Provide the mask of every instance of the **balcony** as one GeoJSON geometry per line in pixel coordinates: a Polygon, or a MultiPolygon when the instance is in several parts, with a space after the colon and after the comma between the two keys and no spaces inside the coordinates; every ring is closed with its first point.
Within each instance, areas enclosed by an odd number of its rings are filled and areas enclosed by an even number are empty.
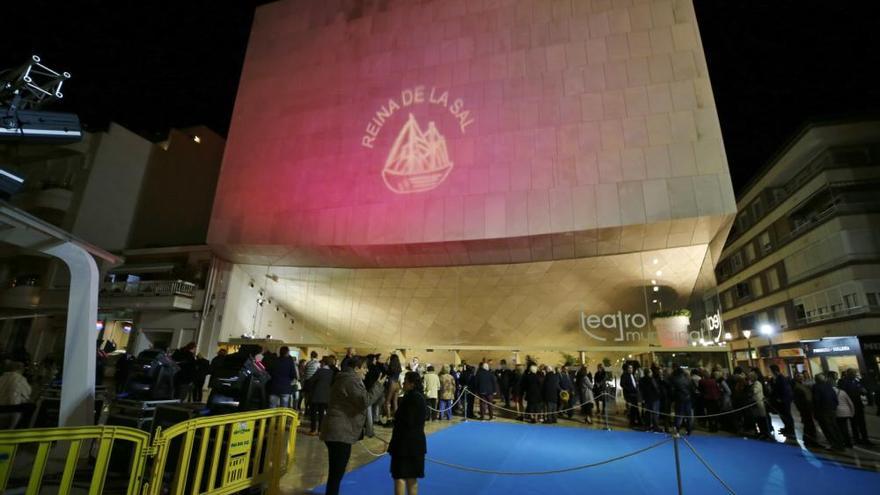
{"type": "Polygon", "coordinates": [[[848,317],[878,311],[880,307],[864,306],[855,306],[850,308],[845,308],[831,312],[826,312],[805,316],[806,317],[796,319],[798,326],[805,326],[828,320],[848,317]]]}
{"type": "Polygon", "coordinates": [[[102,284],[99,293],[100,299],[99,306],[103,309],[164,309],[193,310],[197,309],[196,298],[197,289],[195,284],[180,280],[154,280],[156,281],[124,282],[106,282],[102,284]]]}
{"type": "Polygon", "coordinates": [[[68,211],[71,206],[73,197],[73,192],[67,188],[63,187],[50,187],[39,190],[27,191],[18,194],[14,197],[13,201],[15,205],[26,211],[42,210],[44,209],[64,212],[68,211]]]}

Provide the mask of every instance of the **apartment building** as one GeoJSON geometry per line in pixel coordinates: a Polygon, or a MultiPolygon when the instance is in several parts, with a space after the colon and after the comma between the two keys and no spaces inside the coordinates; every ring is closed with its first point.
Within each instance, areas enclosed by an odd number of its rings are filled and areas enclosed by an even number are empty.
{"type": "MultiPolygon", "coordinates": [[[[222,137],[203,127],[171,130],[167,140],[156,144],[113,122],[107,129],[86,133],[82,142],[69,145],[0,145],[0,160],[25,179],[23,189],[10,198],[10,204],[113,254],[125,261],[115,266],[98,260],[101,280],[95,338],[102,345],[110,341],[119,349],[137,351],[155,344],[175,347],[195,338],[202,320],[205,288],[213,257],[205,242],[213,197],[225,142],[222,137]]],[[[35,360],[63,354],[70,274],[61,260],[0,243],[0,350],[25,349],[35,360]]]]}
{"type": "Polygon", "coordinates": [[[790,374],[801,371],[811,374],[857,368],[863,373],[877,369],[880,361],[880,121],[857,121],[841,123],[812,124],[795,137],[742,193],[737,203],[738,214],[715,271],[727,331],[733,335],[734,360],[741,365],[755,364],[766,371],[774,361],[790,374]]]}

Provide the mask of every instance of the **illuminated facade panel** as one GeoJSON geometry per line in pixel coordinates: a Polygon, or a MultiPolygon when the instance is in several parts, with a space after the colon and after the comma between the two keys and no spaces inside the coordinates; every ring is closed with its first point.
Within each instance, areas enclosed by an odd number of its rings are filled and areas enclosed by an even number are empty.
{"type": "Polygon", "coordinates": [[[460,0],[359,2],[287,0],[258,8],[239,90],[209,233],[209,243],[230,259],[242,262],[313,266],[377,267],[479,264],[564,259],[704,244],[712,239],[735,208],[719,125],[691,1],[650,1],[618,7],[616,2],[522,0],[489,2],[460,0]]]}

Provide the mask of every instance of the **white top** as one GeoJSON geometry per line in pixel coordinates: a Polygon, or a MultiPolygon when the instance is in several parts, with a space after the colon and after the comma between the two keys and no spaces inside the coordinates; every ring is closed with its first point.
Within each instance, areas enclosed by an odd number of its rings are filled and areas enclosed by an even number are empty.
{"type": "Polygon", "coordinates": [[[0,405],[16,405],[28,402],[31,392],[31,388],[24,376],[17,372],[8,371],[0,375],[0,405]]]}
{"type": "Polygon", "coordinates": [[[433,399],[437,399],[440,388],[440,380],[438,375],[434,372],[428,372],[423,376],[424,382],[424,386],[425,394],[426,398],[433,399]]]}
{"type": "Polygon", "coordinates": [[[854,416],[855,408],[851,399],[847,393],[834,386],[833,388],[837,394],[838,404],[836,414],[837,418],[850,418],[854,416]]]}

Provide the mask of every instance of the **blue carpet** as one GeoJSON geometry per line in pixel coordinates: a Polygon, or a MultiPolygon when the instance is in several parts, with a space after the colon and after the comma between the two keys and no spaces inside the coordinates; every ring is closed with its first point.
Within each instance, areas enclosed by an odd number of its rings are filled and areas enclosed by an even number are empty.
{"type": "MultiPolygon", "coordinates": [[[[465,466],[498,471],[538,471],[560,469],[599,461],[644,448],[664,439],[664,435],[625,431],[605,431],[581,428],[501,423],[483,423],[474,421],[453,426],[428,436],[428,457],[465,466]]],[[[838,493],[849,495],[878,493],[880,474],[847,467],[815,457],[809,452],[790,446],[742,439],[695,435],[688,440],[737,494],[838,493]]],[[[421,495],[524,494],[553,495],[594,493],[657,494],[676,493],[673,446],[671,442],[658,448],[602,466],[561,474],[534,476],[505,476],[474,473],[426,462],[426,477],[418,482],[421,495]]],[[[387,494],[392,491],[388,457],[384,456],[347,474],[343,481],[341,492],[347,495],[387,494]]],[[[680,443],[684,494],[705,495],[727,493],[684,444],[680,443]]],[[[315,493],[325,493],[322,486],[315,489],[315,493]]]]}

